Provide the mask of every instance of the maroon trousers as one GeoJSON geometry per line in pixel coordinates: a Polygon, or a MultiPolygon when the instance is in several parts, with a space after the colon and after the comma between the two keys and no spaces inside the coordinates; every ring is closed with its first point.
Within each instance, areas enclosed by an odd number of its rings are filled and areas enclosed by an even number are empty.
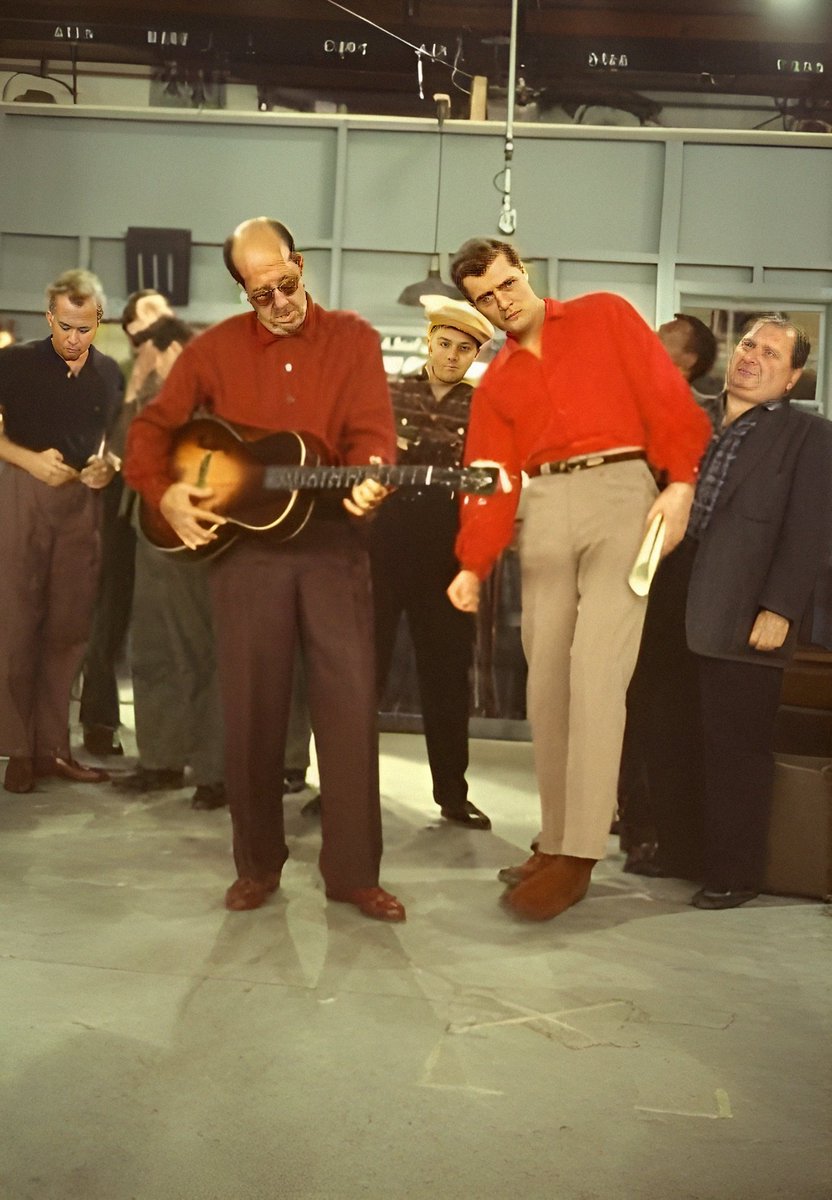
{"type": "Polygon", "coordinates": [[[0,754],[16,757],[69,757],[69,708],[72,683],[81,665],[90,630],[97,589],[99,564],[99,507],[97,494],[76,480],[53,489],[19,468],[6,464],[0,471],[0,754]]]}
{"type": "Polygon", "coordinates": [[[282,787],[296,645],[302,646],[323,799],[321,869],[328,892],[339,892],[377,885],[382,845],[378,776],[378,741],[369,563],[361,532],[346,520],[314,518],[295,539],[274,545],[266,534],[242,539],[214,561],[210,574],[225,728],[226,788],[232,817],[234,858],[239,876],[258,878],[280,871],[288,855],[284,834],[282,787]]]}

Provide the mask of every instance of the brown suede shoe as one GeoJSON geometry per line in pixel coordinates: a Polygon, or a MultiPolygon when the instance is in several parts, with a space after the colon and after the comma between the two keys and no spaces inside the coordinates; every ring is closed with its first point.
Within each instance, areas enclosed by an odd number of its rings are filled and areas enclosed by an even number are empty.
{"type": "Polygon", "coordinates": [[[404,907],[397,898],[380,887],[365,888],[357,889],[342,894],[326,893],[329,899],[357,906],[364,915],[379,920],[394,922],[402,922],[406,920],[406,915],[404,907]]]}
{"type": "Polygon", "coordinates": [[[24,794],[33,790],[35,779],[33,758],[23,757],[10,757],[6,768],[4,780],[4,790],[13,793],[24,794]]]}
{"type": "Polygon", "coordinates": [[[528,920],[550,920],[584,898],[588,889],[591,875],[596,860],[561,855],[556,857],[503,896],[502,901],[514,914],[528,920]]]}
{"type": "Polygon", "coordinates": [[[532,855],[521,864],[501,869],[498,873],[498,879],[510,887],[516,886],[556,858],[556,855],[543,854],[535,849],[532,855]]]}
{"type": "Polygon", "coordinates": [[[100,783],[109,781],[111,777],[108,772],[103,769],[83,766],[72,758],[50,757],[48,758],[36,758],[35,763],[35,776],[40,777],[56,777],[75,782],[90,783],[100,783]]]}
{"type": "Polygon", "coordinates": [[[225,907],[232,911],[244,911],[251,910],[261,907],[270,895],[278,889],[280,881],[280,873],[272,873],[261,880],[245,877],[238,877],[227,890],[225,896],[225,907]]]}

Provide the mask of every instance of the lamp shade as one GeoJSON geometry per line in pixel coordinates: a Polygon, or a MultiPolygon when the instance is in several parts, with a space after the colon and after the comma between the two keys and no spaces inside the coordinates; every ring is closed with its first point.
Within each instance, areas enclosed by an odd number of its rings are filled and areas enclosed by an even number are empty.
{"type": "Polygon", "coordinates": [[[421,298],[424,294],[441,295],[460,299],[460,294],[456,286],[444,282],[441,278],[438,265],[434,259],[432,263],[426,278],[406,286],[398,297],[398,304],[417,307],[421,305],[421,298]]]}

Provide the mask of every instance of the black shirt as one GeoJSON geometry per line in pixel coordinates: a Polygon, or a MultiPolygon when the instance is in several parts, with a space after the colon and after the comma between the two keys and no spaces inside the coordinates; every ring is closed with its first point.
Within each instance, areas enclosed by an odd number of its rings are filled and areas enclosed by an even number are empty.
{"type": "Polygon", "coordinates": [[[74,376],[52,345],[51,337],[40,341],[14,345],[0,352],[0,405],[2,409],[5,435],[16,444],[37,452],[53,448],[58,450],[67,464],[79,471],[99,449],[103,438],[112,428],[122,403],[123,378],[117,363],[91,346],[84,367],[74,376]]]}

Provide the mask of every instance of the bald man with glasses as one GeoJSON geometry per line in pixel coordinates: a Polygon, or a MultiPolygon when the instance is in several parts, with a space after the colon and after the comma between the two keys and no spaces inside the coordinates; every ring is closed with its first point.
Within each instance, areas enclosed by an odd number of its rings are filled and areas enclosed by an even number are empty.
{"type": "MultiPolygon", "coordinates": [[[[210,576],[225,724],[226,790],[232,817],[236,879],[226,891],[225,904],[232,912],[260,907],[278,887],[288,852],[284,834],[281,791],[295,652],[302,645],[322,792],[322,848],[319,861],[328,898],[354,905],[365,915],[382,921],[404,921],[405,908],[377,881],[382,850],[370,572],[363,521],[387,493],[376,480],[364,479],[343,496],[316,501],[309,519],[293,538],[279,542],[269,532],[242,537],[212,561],[210,576]]],[[[200,408],[232,425],[259,434],[302,430],[323,443],[331,462],[348,465],[395,461],[394,424],[377,333],[354,313],[323,310],[304,289],[302,258],[286,225],[259,217],[239,225],[225,243],[223,260],[253,309],[222,322],[186,345],[160,393],[131,424],[125,477],[164,518],[184,545],[193,549],[209,545],[226,518],[211,511],[212,489],[174,480],[169,463],[173,435],[200,408]]]]}

